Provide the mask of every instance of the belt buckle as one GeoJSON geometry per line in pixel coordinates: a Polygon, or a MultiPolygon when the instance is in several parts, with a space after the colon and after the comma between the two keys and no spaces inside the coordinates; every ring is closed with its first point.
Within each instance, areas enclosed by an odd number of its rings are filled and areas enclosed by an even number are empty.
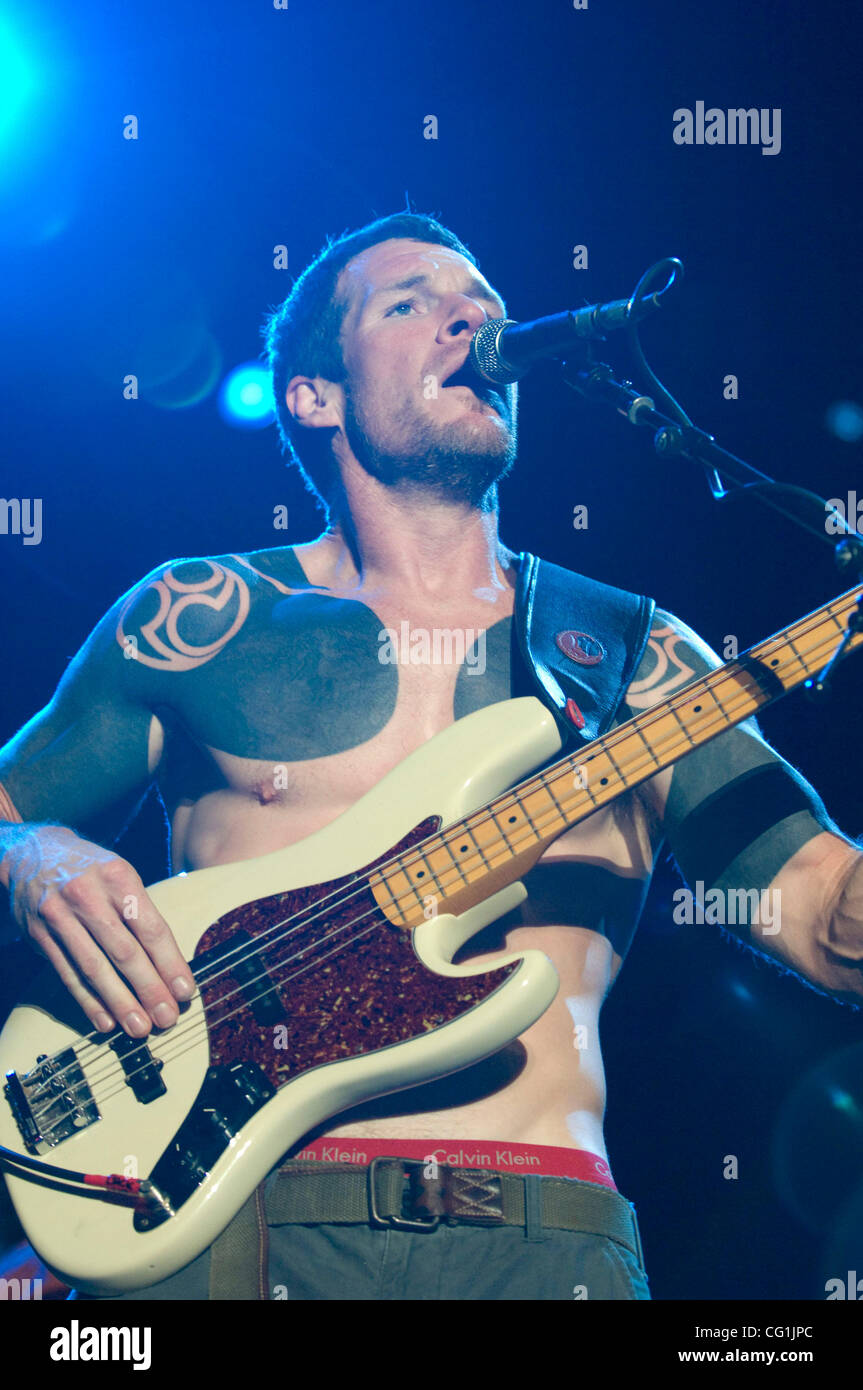
{"type": "Polygon", "coordinates": [[[440,1221],[440,1215],[434,1215],[425,1219],[417,1218],[407,1218],[400,1216],[383,1216],[378,1209],[375,1183],[376,1165],[383,1162],[398,1163],[404,1168],[411,1166],[425,1166],[422,1159],[404,1159],[393,1156],[379,1155],[372,1160],[367,1171],[368,1196],[370,1212],[370,1224],[379,1228],[393,1228],[412,1231],[430,1231],[436,1229],[440,1221]]]}

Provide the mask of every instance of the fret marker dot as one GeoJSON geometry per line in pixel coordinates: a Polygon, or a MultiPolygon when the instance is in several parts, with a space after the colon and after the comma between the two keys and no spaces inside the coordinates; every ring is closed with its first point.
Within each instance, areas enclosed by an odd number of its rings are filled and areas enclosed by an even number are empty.
{"type": "Polygon", "coordinates": [[[517,820],[515,816],[510,816],[508,819],[509,823],[513,823],[517,820]]]}
{"type": "Polygon", "coordinates": [[[605,785],[609,782],[607,777],[603,777],[601,780],[601,785],[605,785]]]}

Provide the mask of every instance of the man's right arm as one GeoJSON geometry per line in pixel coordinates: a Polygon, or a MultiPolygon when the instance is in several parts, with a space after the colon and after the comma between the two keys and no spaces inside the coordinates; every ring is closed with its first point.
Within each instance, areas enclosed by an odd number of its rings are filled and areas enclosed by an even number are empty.
{"type": "Polygon", "coordinates": [[[178,1018],[177,1000],[189,998],[195,983],[166,923],[152,904],[134,867],[89,837],[95,826],[123,822],[146,791],[161,752],[160,727],[133,651],[117,641],[118,616],[130,598],[125,594],[100,622],[66,670],[50,703],[0,750],[0,880],[9,890],[12,917],[33,945],[45,955],[96,1028],[107,1030],[117,1021],[131,1036],[145,1036],[152,1024],[167,1027],[178,1018]]]}

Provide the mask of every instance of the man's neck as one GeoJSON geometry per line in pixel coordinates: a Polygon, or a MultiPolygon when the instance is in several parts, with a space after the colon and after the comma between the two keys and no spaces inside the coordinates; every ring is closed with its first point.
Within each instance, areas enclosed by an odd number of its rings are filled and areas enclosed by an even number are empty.
{"type": "Polygon", "coordinates": [[[513,583],[513,554],[499,541],[497,509],[485,510],[464,503],[424,497],[415,493],[408,498],[389,489],[376,488],[374,496],[359,498],[318,540],[296,548],[299,559],[314,585],[345,590],[362,589],[365,594],[397,594],[404,599],[461,602],[473,596],[491,602],[513,583]]]}

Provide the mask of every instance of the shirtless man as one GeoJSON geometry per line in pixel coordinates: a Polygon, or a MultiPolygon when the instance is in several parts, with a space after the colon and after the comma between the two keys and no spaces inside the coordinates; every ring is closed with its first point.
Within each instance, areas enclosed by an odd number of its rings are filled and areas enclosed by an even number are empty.
{"type": "MultiPolygon", "coordinates": [[[[282,436],[330,511],[329,529],[310,544],[163,564],[117,602],[70,665],[53,700],[0,753],[0,869],[17,923],[54,966],[97,1030],[120,1025],[133,1037],[173,1025],[194,980],[132,866],[84,835],[129,813],[155,777],[170,818],[173,870],[192,869],[254,857],[301,840],[349,808],[409,753],[466,712],[512,696],[510,641],[517,556],[498,539],[496,483],[516,458],[516,389],[480,387],[463,369],[471,337],[485,318],[505,316],[505,307],[460,241],[430,220],[407,214],[383,220],[326,248],[271,319],[268,338],[282,436]],[[417,629],[484,633],[484,662],[382,663],[381,633],[417,629]],[[132,892],[145,904],[136,922],[124,920],[121,903],[132,892]]],[[[831,823],[815,793],[763,740],[752,722],[727,733],[561,836],[526,877],[529,901],[471,942],[463,955],[487,960],[504,948],[540,947],[556,964],[561,990],[543,1017],[510,1047],[459,1074],[365,1105],[324,1127],[346,1150],[398,1154],[509,1151],[512,1171],[562,1175],[574,1187],[615,1191],[603,1138],[604,1086],[597,1017],[632,938],[660,844],[666,837],[690,883],[781,890],[781,931],[740,928],[751,943],[839,999],[863,999],[863,854],[831,823]]],[[[420,1233],[324,1223],[289,1227],[281,1255],[271,1230],[270,1289],[283,1282],[292,1298],[534,1297],[649,1298],[638,1245],[547,1223],[545,1229],[457,1223],[420,1233]]],[[[679,619],[657,609],[648,645],[617,719],[628,719],[719,661],[679,619]]],[[[161,1286],[129,1297],[206,1298],[207,1254],[161,1286]]]]}

